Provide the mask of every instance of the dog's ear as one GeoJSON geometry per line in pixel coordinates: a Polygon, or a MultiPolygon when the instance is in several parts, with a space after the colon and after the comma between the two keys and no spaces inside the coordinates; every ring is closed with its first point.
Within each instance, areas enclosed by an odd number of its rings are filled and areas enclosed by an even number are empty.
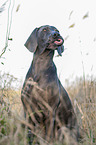
{"type": "Polygon", "coordinates": [[[64,51],[64,46],[62,45],[63,46],[59,46],[57,50],[58,53],[61,57],[62,55],[62,54],[64,51]]]}
{"type": "Polygon", "coordinates": [[[27,40],[25,44],[24,44],[27,49],[31,52],[35,52],[37,47],[37,32],[38,28],[35,28],[27,40]]]}

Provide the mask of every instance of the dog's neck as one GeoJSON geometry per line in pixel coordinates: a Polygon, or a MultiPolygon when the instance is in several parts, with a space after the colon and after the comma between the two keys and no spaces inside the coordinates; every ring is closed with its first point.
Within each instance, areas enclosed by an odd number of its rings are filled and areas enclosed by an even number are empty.
{"type": "Polygon", "coordinates": [[[55,69],[53,71],[56,71],[55,68],[55,65],[53,61],[54,51],[55,50],[45,50],[42,54],[38,54],[38,51],[35,52],[33,57],[32,66],[32,75],[34,79],[34,75],[38,75],[37,76],[41,74],[42,71],[42,73],[45,72],[48,68],[49,70],[49,66],[51,69],[55,69]]]}
{"type": "Polygon", "coordinates": [[[48,66],[46,65],[50,66],[53,62],[54,50],[50,50],[46,49],[42,54],[39,54],[38,50],[34,53],[33,60],[33,64],[34,62],[37,66],[36,62],[38,62],[40,65],[41,66],[43,67],[44,65],[44,68],[48,66]]]}
{"type": "Polygon", "coordinates": [[[38,49],[37,49],[35,53],[34,52],[34,57],[38,58],[38,57],[42,59],[47,59],[45,58],[49,59],[48,58],[52,60],[54,55],[54,50],[47,49],[46,48],[44,52],[40,53],[38,49]]]}

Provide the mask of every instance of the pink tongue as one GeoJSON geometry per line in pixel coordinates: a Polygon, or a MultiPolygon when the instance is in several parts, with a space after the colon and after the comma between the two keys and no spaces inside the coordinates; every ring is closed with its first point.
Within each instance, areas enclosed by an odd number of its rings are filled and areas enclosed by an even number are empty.
{"type": "Polygon", "coordinates": [[[62,44],[63,40],[62,39],[58,39],[58,41],[53,42],[58,45],[62,44]]]}

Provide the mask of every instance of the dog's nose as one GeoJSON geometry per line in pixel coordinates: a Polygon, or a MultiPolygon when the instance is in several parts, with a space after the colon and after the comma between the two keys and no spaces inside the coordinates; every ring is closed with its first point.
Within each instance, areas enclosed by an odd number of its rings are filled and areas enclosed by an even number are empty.
{"type": "Polygon", "coordinates": [[[53,35],[54,38],[60,36],[59,32],[53,31],[52,35],[53,35]]]}

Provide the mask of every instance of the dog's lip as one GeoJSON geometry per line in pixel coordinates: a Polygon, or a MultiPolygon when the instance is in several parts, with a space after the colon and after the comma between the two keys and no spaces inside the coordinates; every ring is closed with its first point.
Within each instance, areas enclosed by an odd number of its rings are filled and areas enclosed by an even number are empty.
{"type": "Polygon", "coordinates": [[[59,46],[63,44],[63,40],[59,38],[58,40],[54,41],[54,45],[55,44],[59,46]]]}

